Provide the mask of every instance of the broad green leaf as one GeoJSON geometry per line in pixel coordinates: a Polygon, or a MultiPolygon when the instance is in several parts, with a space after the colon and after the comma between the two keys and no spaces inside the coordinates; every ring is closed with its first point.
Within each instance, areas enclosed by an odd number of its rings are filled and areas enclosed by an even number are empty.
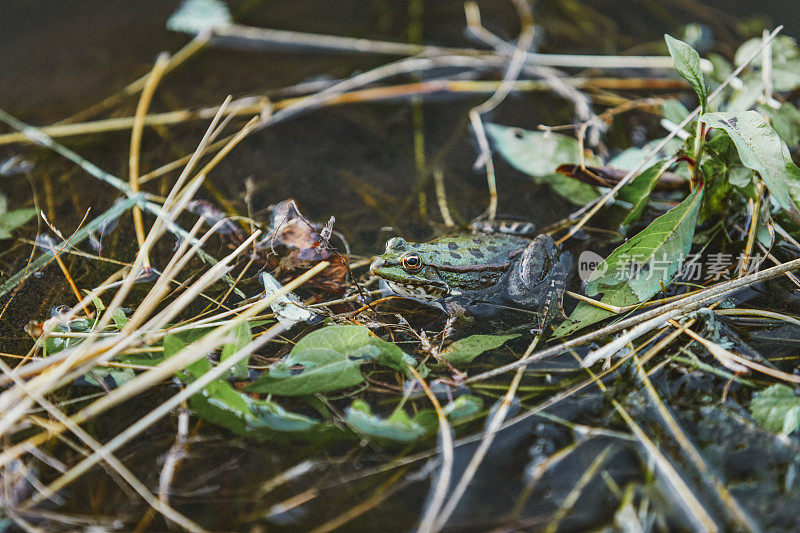
{"type": "Polygon", "coordinates": [[[407,370],[406,363],[415,364],[414,360],[394,345],[371,336],[368,329],[362,326],[329,326],[308,334],[298,342],[287,357],[274,365],[265,374],[249,387],[250,391],[289,396],[298,396],[343,389],[361,384],[365,381],[360,370],[360,365],[373,360],[400,371],[407,370]]]}
{"type": "Polygon", "coordinates": [[[675,99],[667,99],[662,105],[663,117],[677,125],[684,121],[689,114],[689,112],[682,103],[675,99]]]}
{"type": "Polygon", "coordinates": [[[132,380],[136,375],[135,371],[130,368],[122,368],[97,366],[92,369],[83,376],[86,382],[92,385],[100,387],[119,387],[132,380]]]}
{"type": "Polygon", "coordinates": [[[787,434],[792,433],[800,427],[800,399],[794,393],[793,389],[783,384],[775,384],[759,392],[755,393],[751,402],[750,410],[754,418],[763,426],[773,432],[787,434]]]}
{"type": "MultiPolygon", "coordinates": [[[[605,164],[608,166],[628,170],[632,170],[638,167],[641,163],[648,164],[644,160],[651,150],[663,141],[663,137],[649,142],[641,148],[637,147],[627,148],[619,154],[611,159],[605,164]]],[[[663,148],[648,158],[651,160],[665,159],[670,157],[683,147],[683,141],[676,138],[671,138],[663,148]]]]}
{"type": "MultiPolygon", "coordinates": [[[[366,346],[375,346],[378,350],[375,359],[378,363],[411,376],[407,365],[415,366],[416,362],[414,358],[404,352],[397,346],[372,335],[367,327],[356,325],[338,325],[328,327],[312,332],[298,341],[292,352],[320,348],[327,348],[346,352],[366,346]]],[[[427,369],[421,368],[417,370],[427,374],[427,369]]]]}
{"type": "MultiPolygon", "coordinates": [[[[247,322],[242,322],[232,330],[234,341],[230,343],[226,343],[223,347],[221,353],[220,360],[224,361],[240,349],[251,342],[252,336],[250,326],[247,322]]],[[[246,357],[235,364],[231,371],[231,375],[236,378],[241,379],[248,377],[248,369],[249,357],[246,357]]]]}
{"type": "Polygon", "coordinates": [[[788,179],[789,194],[795,203],[800,203],[800,168],[793,162],[788,154],[788,148],[787,151],[787,165],[786,167],[788,179]]]}
{"type": "Polygon", "coordinates": [[[752,183],[754,174],[752,170],[743,166],[737,165],[729,167],[729,181],[732,185],[742,189],[748,188],[752,183]]]}
{"type": "MultiPolygon", "coordinates": [[[[770,41],[773,85],[776,91],[790,91],[800,86],[800,52],[797,47],[794,39],[788,36],[779,36],[770,41]]],[[[754,38],[741,45],[735,54],[734,63],[739,66],[760,47],[762,42],[762,38],[754,38]]],[[[763,66],[763,57],[759,52],[749,64],[750,68],[756,71],[756,75],[760,77],[760,70],[763,66]]]]}
{"type": "Polygon", "coordinates": [[[763,95],[764,89],[764,84],[762,78],[751,75],[743,77],[743,83],[740,87],[733,91],[729,99],[725,108],[727,112],[744,111],[750,110],[763,95]]]}
{"type": "MultiPolygon", "coordinates": [[[[690,250],[702,201],[703,189],[699,187],[680,204],[652,222],[649,226],[617,248],[598,266],[586,281],[585,295],[610,305],[624,307],[647,301],[661,289],[662,283],[667,284],[678,271],[690,250]]],[[[553,334],[557,337],[567,335],[584,327],[614,315],[613,313],[581,301],[567,320],[562,323],[553,334]]]]}
{"type": "MultiPolygon", "coordinates": [[[[580,163],[580,148],[578,142],[571,137],[556,133],[524,130],[519,128],[487,123],[486,130],[496,149],[505,160],[519,171],[528,175],[537,183],[547,184],[567,200],[580,204],[597,197],[598,193],[594,187],[557,173],[556,169],[560,164],[580,163]]],[[[585,162],[588,166],[600,163],[595,157],[586,157],[585,162]]]]}
{"type": "Polygon", "coordinates": [[[12,231],[23,225],[36,215],[36,210],[32,208],[28,208],[24,209],[20,209],[4,212],[0,212],[0,239],[8,239],[12,237],[12,231]]]}
{"type": "MultiPolygon", "coordinates": [[[[362,400],[355,400],[345,412],[345,422],[353,431],[362,436],[371,438],[381,441],[391,441],[401,443],[409,443],[434,434],[438,428],[438,421],[436,413],[433,409],[425,409],[411,417],[401,408],[397,409],[386,419],[372,413],[370,406],[362,400]]],[[[479,413],[483,407],[482,399],[472,395],[463,395],[443,407],[443,412],[448,419],[453,422],[473,417],[479,413]]]]}
{"type": "Polygon", "coordinates": [[[519,337],[519,335],[485,335],[477,334],[456,341],[441,352],[439,356],[454,365],[462,365],[470,363],[479,355],[487,351],[498,348],[511,339],[519,337]]]}
{"type": "Polygon", "coordinates": [[[710,126],[724,129],[734,142],[743,165],[759,173],[776,202],[787,211],[794,220],[800,221],[800,212],[790,197],[788,184],[787,163],[784,152],[784,143],[780,137],[757,111],[744,111],[732,113],[708,113],[702,116],[701,120],[710,126]]]}
{"type": "Polygon", "coordinates": [[[727,59],[721,55],[716,53],[711,53],[706,56],[712,65],[711,77],[715,82],[721,83],[729,77],[733,70],[733,69],[727,59]]]}
{"type": "Polygon", "coordinates": [[[292,351],[286,359],[271,366],[269,371],[248,387],[248,391],[287,396],[300,396],[343,389],[359,385],[365,381],[359,366],[377,356],[378,349],[371,346],[364,346],[350,355],[335,350],[320,348],[302,351],[292,351]]]}
{"type": "MultiPolygon", "coordinates": [[[[333,428],[314,419],[298,414],[289,412],[274,402],[266,400],[256,400],[234,389],[228,382],[219,379],[211,382],[199,393],[190,398],[190,406],[200,418],[245,436],[267,438],[273,438],[283,436],[292,436],[306,438],[321,438],[333,428]]],[[[200,377],[213,367],[207,360],[202,360],[190,367],[188,383],[200,377]]]]}
{"type": "Polygon", "coordinates": [[[797,146],[800,142],[800,111],[791,103],[785,102],[777,109],[764,105],[759,106],[759,111],[764,114],[770,117],[772,126],[782,139],[790,146],[797,146]]]}
{"type": "Polygon", "coordinates": [[[674,38],[669,35],[665,35],[665,39],[676,70],[682,76],[686,79],[695,91],[697,93],[703,113],[707,110],[708,93],[701,67],[699,54],[690,46],[684,42],[674,38]]]}
{"type": "Polygon", "coordinates": [[[457,421],[466,418],[470,418],[478,414],[483,407],[483,401],[477,396],[467,394],[460,396],[442,408],[446,417],[452,421],[457,421]]]}
{"type": "Polygon", "coordinates": [[[559,173],[546,175],[536,180],[538,183],[547,185],[558,195],[576,205],[584,205],[598,198],[600,195],[596,188],[587,184],[559,173]]]}
{"type": "Polygon", "coordinates": [[[402,408],[396,410],[389,417],[385,419],[373,414],[369,405],[361,400],[355,400],[345,412],[345,423],[355,432],[361,435],[381,440],[400,442],[412,442],[435,433],[439,427],[436,413],[432,408],[421,411],[412,418],[408,416],[402,408]]]}
{"type": "Polygon", "coordinates": [[[648,203],[651,192],[656,183],[672,162],[672,160],[665,162],[659,162],[646,169],[620,190],[617,196],[618,200],[626,202],[630,204],[631,208],[620,225],[623,229],[623,234],[626,228],[639,219],[648,203]]]}
{"type": "Polygon", "coordinates": [[[173,356],[185,348],[187,344],[180,338],[176,335],[170,334],[164,337],[163,345],[164,357],[165,359],[173,356]]]}
{"type": "Polygon", "coordinates": [[[114,323],[117,330],[122,330],[127,323],[128,319],[124,312],[121,308],[117,308],[112,315],[112,319],[114,323]]]}

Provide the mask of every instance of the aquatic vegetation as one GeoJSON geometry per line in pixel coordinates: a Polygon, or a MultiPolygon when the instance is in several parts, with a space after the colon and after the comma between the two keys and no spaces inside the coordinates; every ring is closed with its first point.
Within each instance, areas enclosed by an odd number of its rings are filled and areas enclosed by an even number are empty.
{"type": "Polygon", "coordinates": [[[800,170],[798,166],[800,51],[790,36],[737,28],[736,39],[714,35],[729,22],[682,27],[681,37],[646,44],[652,55],[552,55],[537,48],[555,35],[602,43],[615,23],[583,2],[532,12],[528,2],[513,0],[519,36],[507,41],[484,27],[477,5],[466,3],[466,34],[476,47],[423,44],[423,2],[410,2],[408,43],[245,26],[223,2],[190,0],[169,20],[169,29],[192,35],[182,50],[160,55],[146,75],[67,121],[36,127],[0,109],[0,143],[20,152],[0,162],[0,177],[22,185],[0,196],[0,239],[13,245],[2,255],[2,316],[9,340],[0,359],[1,527],[243,529],[262,527],[325,531],[346,527],[430,531],[461,528],[559,531],[587,528],[745,530],[792,528],[800,495],[794,479],[800,464],[800,408],[795,341],[800,332],[794,289],[800,285],[800,170]],[[175,71],[211,74],[190,59],[244,45],[260,50],[301,48],[308,63],[291,61],[292,85],[263,87],[202,109],[182,109],[173,87],[175,71]],[[324,68],[339,78],[311,77],[318,51],[370,56],[374,61],[324,68]],[[52,166],[63,186],[71,177],[61,164],[105,190],[83,185],[53,196],[52,166]],[[443,131],[429,128],[452,114],[461,122],[443,131]],[[127,131],[123,150],[113,143],[114,131],[127,131]]]}

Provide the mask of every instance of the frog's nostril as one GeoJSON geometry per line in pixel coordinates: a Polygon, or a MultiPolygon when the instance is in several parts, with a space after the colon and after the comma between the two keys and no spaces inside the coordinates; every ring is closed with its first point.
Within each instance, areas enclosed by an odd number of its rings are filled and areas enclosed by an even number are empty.
{"type": "Polygon", "coordinates": [[[381,258],[376,258],[371,264],[369,269],[370,273],[370,274],[374,275],[376,270],[380,268],[384,265],[384,260],[381,258]]]}

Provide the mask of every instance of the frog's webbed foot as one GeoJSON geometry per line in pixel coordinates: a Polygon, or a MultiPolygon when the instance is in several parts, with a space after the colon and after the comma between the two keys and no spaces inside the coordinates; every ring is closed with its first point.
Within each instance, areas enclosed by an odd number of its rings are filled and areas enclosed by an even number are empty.
{"type": "Polygon", "coordinates": [[[567,279],[571,264],[571,256],[567,253],[559,253],[559,247],[549,235],[539,235],[528,245],[510,272],[506,289],[508,298],[515,304],[528,308],[540,310],[542,315],[541,325],[545,326],[564,318],[562,303],[567,279]]]}

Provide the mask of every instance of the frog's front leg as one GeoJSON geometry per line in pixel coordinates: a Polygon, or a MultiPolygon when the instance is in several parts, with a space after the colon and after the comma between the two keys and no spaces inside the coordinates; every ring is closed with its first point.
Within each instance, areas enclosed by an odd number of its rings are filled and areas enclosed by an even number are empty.
{"type": "Polygon", "coordinates": [[[508,281],[506,289],[507,297],[511,302],[522,307],[539,310],[542,314],[542,327],[564,318],[562,302],[572,258],[568,253],[559,253],[559,247],[549,235],[539,235],[527,246],[508,274],[508,281]]]}

